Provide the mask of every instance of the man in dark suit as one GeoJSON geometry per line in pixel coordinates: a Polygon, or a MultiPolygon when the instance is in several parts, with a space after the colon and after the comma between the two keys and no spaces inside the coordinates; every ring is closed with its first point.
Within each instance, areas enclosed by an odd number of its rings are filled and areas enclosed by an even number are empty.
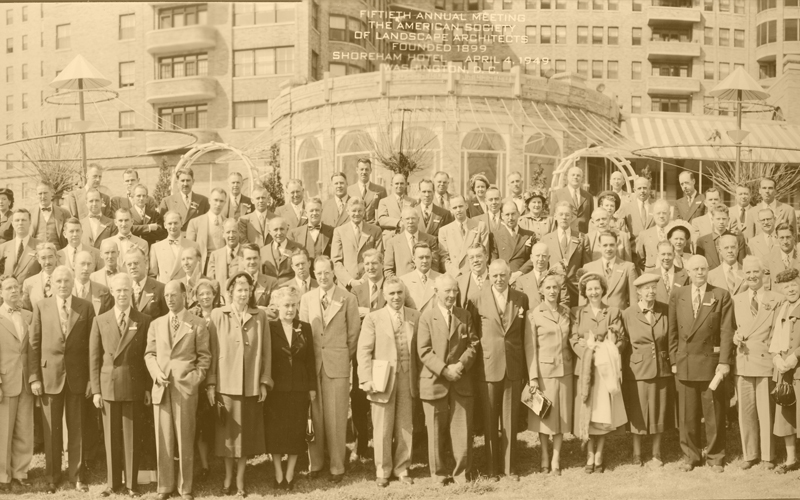
{"type": "Polygon", "coordinates": [[[138,421],[141,415],[141,404],[150,405],[150,388],[152,384],[144,359],[150,318],[132,308],[132,280],[126,273],[113,276],[110,284],[116,301],[114,308],[94,318],[90,336],[90,378],[94,406],[102,411],[107,468],[107,488],[100,495],[106,497],[118,492],[125,485],[124,494],[131,497],[138,496],[136,491],[139,453],[134,451],[134,445],[139,439],[138,433],[142,430],[138,421]],[[122,478],[123,471],[125,478],[124,484],[122,478]]]}
{"type": "MultiPolygon", "coordinates": [[[[705,256],[708,262],[709,270],[713,270],[721,264],[722,260],[719,255],[717,239],[724,234],[732,234],[728,232],[729,221],[728,208],[723,205],[719,205],[711,210],[712,224],[712,232],[700,237],[696,243],[696,254],[705,256]]],[[[740,266],[748,251],[747,243],[741,234],[737,234],[738,248],[737,260],[740,266]]]]}
{"type": "Polygon", "coordinates": [[[555,207],[561,202],[567,201],[573,210],[575,217],[571,222],[572,228],[584,234],[588,232],[589,223],[594,207],[594,198],[590,193],[582,188],[584,177],[584,171],[579,167],[576,166],[569,169],[567,173],[567,186],[563,188],[553,191],[550,204],[551,210],[551,214],[555,215],[555,207]]]}
{"type": "Polygon", "coordinates": [[[94,310],[90,303],[73,296],[73,273],[65,266],[58,266],[53,273],[54,296],[35,303],[33,307],[33,317],[31,326],[29,360],[31,389],[34,395],[41,397],[45,448],[47,488],[48,493],[55,493],[60,480],[63,445],[62,419],[66,416],[68,438],[69,478],[79,492],[88,492],[84,475],[82,423],[84,417],[83,402],[91,393],[89,382],[89,340],[91,326],[95,316],[94,310]]]}
{"type": "Polygon", "coordinates": [[[449,192],[449,185],[451,180],[449,174],[446,172],[441,170],[436,172],[433,178],[435,185],[435,192],[434,203],[438,206],[447,210],[451,210],[450,202],[453,196],[449,192]]]}
{"type": "Polygon", "coordinates": [[[28,278],[41,272],[41,266],[37,259],[36,250],[37,246],[40,242],[30,234],[31,220],[31,215],[26,209],[20,209],[12,215],[12,225],[14,229],[14,238],[0,245],[0,273],[16,278],[19,283],[23,283],[28,278]]]}
{"type": "Polygon", "coordinates": [[[471,218],[471,219],[479,222],[483,222],[489,233],[489,243],[487,250],[492,259],[497,258],[493,234],[500,226],[502,222],[501,214],[502,204],[502,198],[499,189],[494,188],[487,189],[485,198],[487,211],[481,214],[471,218]]]}
{"type": "Polygon", "coordinates": [[[347,193],[350,197],[361,198],[365,204],[365,216],[364,221],[370,224],[376,225],[376,213],[380,200],[388,195],[385,188],[371,181],[372,166],[370,158],[360,158],[357,163],[356,171],[358,178],[356,183],[348,187],[347,193]]]}
{"type": "Polygon", "coordinates": [[[107,194],[99,192],[102,182],[102,167],[97,164],[90,164],[86,173],[86,185],[82,188],[75,189],[66,196],[66,205],[72,217],[82,219],[88,216],[87,194],[91,191],[98,191],[100,200],[99,201],[100,213],[109,218],[113,217],[113,213],[111,210],[111,202],[110,198],[107,194]]]}
{"type": "Polygon", "coordinates": [[[489,286],[488,267],[488,254],[485,247],[481,243],[476,241],[470,245],[466,252],[467,267],[462,270],[457,277],[457,281],[459,285],[459,299],[458,303],[459,307],[466,309],[476,315],[475,305],[484,288],[489,286]]]}
{"type": "Polygon", "coordinates": [[[164,296],[164,289],[165,285],[152,278],[147,276],[147,259],[144,254],[143,250],[137,247],[131,247],[124,257],[124,263],[126,272],[130,275],[133,281],[132,285],[133,289],[133,307],[138,311],[148,316],[152,319],[158,318],[167,313],[167,307],[164,296]]]}
{"type": "MultiPolygon", "coordinates": [[[[347,191],[347,179],[344,172],[335,172],[330,178],[333,189],[333,196],[327,199],[322,206],[322,212],[321,219],[324,224],[333,227],[337,227],[347,222],[349,218],[347,207],[350,196],[347,191]]],[[[311,223],[310,214],[309,216],[309,223],[311,223]]]]}
{"type": "Polygon", "coordinates": [[[85,196],[86,203],[88,211],[86,217],[80,220],[83,228],[83,244],[98,249],[103,240],[117,234],[118,230],[112,219],[104,215],[102,211],[102,206],[101,193],[94,189],[88,191],[85,196]]]}
{"type": "Polygon", "coordinates": [[[696,190],[694,173],[689,171],[683,171],[679,176],[679,182],[684,195],[676,201],[675,206],[677,210],[675,218],[690,222],[695,218],[705,214],[706,208],[704,203],[705,197],[696,190]]]}
{"type": "Polygon", "coordinates": [[[321,221],[323,211],[321,201],[317,198],[313,198],[306,203],[308,218],[308,224],[289,229],[288,237],[290,240],[304,247],[308,253],[312,261],[319,255],[331,256],[331,243],[333,238],[334,226],[329,225],[321,221]]]}
{"type": "Polygon", "coordinates": [[[708,266],[706,258],[697,254],[689,259],[686,267],[691,279],[691,285],[682,287],[671,294],[669,306],[669,341],[672,370],[675,374],[678,397],[680,440],[684,458],[680,468],[684,471],[690,471],[702,461],[701,417],[705,423],[706,446],[705,451],[706,462],[714,472],[722,472],[725,458],[725,434],[728,399],[725,385],[720,378],[728,375],[735,355],[733,349],[734,318],[731,296],[727,291],[707,284],[708,266]],[[719,383],[715,389],[710,386],[712,380],[719,383]]]}
{"type": "Polygon", "coordinates": [[[190,220],[209,211],[210,205],[207,197],[201,195],[193,192],[194,174],[192,168],[182,168],[175,173],[179,187],[179,191],[163,199],[159,207],[159,212],[162,217],[169,211],[174,211],[180,214],[183,222],[182,231],[185,234],[190,220]]]}
{"type": "Polygon", "coordinates": [[[288,286],[295,286],[302,295],[313,289],[318,288],[319,285],[317,281],[311,277],[311,270],[312,262],[308,254],[305,249],[295,249],[291,257],[291,265],[294,272],[294,279],[283,283],[280,288],[288,286]]]}
{"type": "Polygon", "coordinates": [[[424,312],[420,318],[417,347],[422,366],[419,381],[419,396],[422,400],[428,434],[428,452],[430,473],[439,483],[446,484],[452,476],[460,485],[466,483],[471,469],[473,430],[474,387],[471,369],[476,359],[479,340],[470,315],[465,309],[455,307],[458,295],[458,284],[451,275],[443,274],[436,278],[438,304],[424,312]],[[447,469],[446,455],[448,438],[452,446],[455,468],[451,471],[447,469]]]}
{"type": "Polygon", "coordinates": [[[137,169],[131,168],[127,168],[123,174],[123,181],[126,191],[124,196],[117,196],[111,197],[110,208],[110,213],[116,213],[116,209],[123,208],[132,209],[136,203],[136,186],[142,186],[145,190],[145,202],[144,206],[156,211],[157,207],[154,200],[147,192],[147,187],[140,183],[137,169]]]}
{"type": "Polygon", "coordinates": [[[516,465],[516,440],[519,424],[519,409],[521,394],[527,376],[524,346],[524,334],[528,302],[526,295],[509,287],[510,269],[505,261],[499,259],[492,262],[489,267],[489,279],[492,285],[484,287],[475,305],[478,313],[476,326],[483,356],[479,359],[478,374],[487,457],[487,475],[495,479],[500,472],[517,482],[520,477],[514,472],[516,465]],[[498,435],[498,421],[501,430],[498,435]]]}
{"type": "Polygon", "coordinates": [[[414,270],[413,255],[413,247],[418,242],[426,242],[430,246],[433,256],[432,269],[439,272],[439,255],[437,239],[419,230],[419,215],[414,207],[407,206],[401,211],[403,231],[398,234],[391,236],[386,245],[386,252],[384,266],[384,277],[397,276],[402,276],[414,270]]]}
{"type": "Polygon", "coordinates": [[[289,224],[281,217],[276,217],[269,220],[269,229],[272,241],[261,248],[261,258],[264,273],[277,279],[279,285],[294,278],[294,272],[291,267],[291,256],[296,249],[302,249],[303,247],[287,238],[289,224]]]}
{"type": "Polygon", "coordinates": [[[548,247],[550,251],[551,266],[562,263],[566,273],[566,285],[569,297],[570,308],[578,305],[578,280],[577,271],[591,261],[591,251],[586,236],[571,227],[573,214],[571,205],[567,202],[560,202],[555,211],[555,217],[557,224],[556,230],[545,235],[542,240],[548,247]]]}
{"type": "Polygon", "coordinates": [[[36,186],[38,205],[31,210],[30,225],[30,235],[41,242],[50,242],[56,245],[58,249],[63,248],[66,244],[62,234],[64,222],[70,218],[70,213],[66,210],[53,204],[53,198],[54,190],[52,186],[45,182],[41,182],[36,186]]]}
{"type": "Polygon", "coordinates": [[[497,257],[507,262],[511,270],[510,284],[515,283],[517,279],[531,270],[533,266],[530,260],[531,249],[536,238],[534,233],[518,226],[518,222],[520,214],[514,201],[507,201],[503,205],[501,212],[503,222],[493,234],[493,238],[497,252],[497,257]]]}
{"type": "MultiPolygon", "coordinates": [[[[242,244],[242,254],[240,271],[246,271],[253,279],[255,284],[254,295],[256,306],[261,307],[270,307],[272,291],[278,288],[278,284],[277,279],[262,273],[261,251],[257,244],[251,243],[242,244]]],[[[277,316],[277,308],[274,312],[277,316]]]]}
{"type": "Polygon", "coordinates": [[[650,273],[662,276],[657,284],[656,293],[656,301],[668,306],[670,296],[673,291],[681,288],[689,283],[689,277],[685,269],[679,267],[674,264],[674,246],[668,241],[663,241],[658,243],[657,248],[657,267],[650,273]]]}
{"type": "Polygon", "coordinates": [[[118,202],[119,208],[129,208],[133,222],[131,232],[136,236],[146,241],[151,247],[157,242],[167,237],[167,232],[164,228],[162,214],[159,213],[153,199],[148,195],[148,189],[144,184],[138,184],[133,189],[133,196],[132,201],[126,197],[125,199],[118,202]]]}
{"type": "Polygon", "coordinates": [[[242,194],[243,177],[241,173],[234,171],[229,174],[228,179],[229,191],[225,206],[222,211],[222,217],[234,219],[238,221],[240,217],[246,215],[254,210],[252,200],[248,197],[242,194]]]}
{"type": "Polygon", "coordinates": [[[0,245],[5,242],[13,239],[12,215],[13,215],[14,196],[13,191],[4,187],[0,189],[0,245]]]}
{"type": "Polygon", "coordinates": [[[453,214],[447,209],[438,206],[434,204],[434,183],[429,179],[425,179],[419,182],[419,204],[415,207],[420,217],[421,225],[420,229],[424,232],[430,235],[438,238],[439,229],[454,221],[453,214]]]}

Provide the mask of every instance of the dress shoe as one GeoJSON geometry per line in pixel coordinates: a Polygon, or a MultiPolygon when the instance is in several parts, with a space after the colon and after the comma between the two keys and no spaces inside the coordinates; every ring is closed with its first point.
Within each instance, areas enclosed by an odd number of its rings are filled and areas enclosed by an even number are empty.
{"type": "Polygon", "coordinates": [[[550,474],[554,476],[561,476],[561,469],[559,468],[552,468],[550,474]]]}
{"type": "Polygon", "coordinates": [[[28,488],[32,487],[32,483],[30,482],[26,479],[18,479],[14,478],[16,479],[12,479],[10,484],[13,486],[28,488]]]}
{"type": "Polygon", "coordinates": [[[236,497],[240,499],[246,498],[247,496],[247,494],[245,490],[237,490],[237,492],[236,497]]]}
{"type": "Polygon", "coordinates": [[[157,500],[169,500],[169,499],[171,495],[170,493],[158,493],[157,496],[157,500]]]}
{"type": "Polygon", "coordinates": [[[384,488],[388,487],[389,483],[389,480],[385,478],[377,478],[376,481],[376,485],[379,487],[384,488]]]}
{"type": "Polygon", "coordinates": [[[685,472],[690,472],[694,469],[695,465],[686,462],[682,462],[678,467],[680,471],[685,472]]]}
{"type": "Polygon", "coordinates": [[[321,471],[309,471],[307,474],[307,478],[311,480],[319,478],[320,474],[321,476],[321,471]]]}
{"type": "Polygon", "coordinates": [[[653,467],[657,467],[658,468],[663,467],[663,462],[660,457],[656,456],[655,456],[650,460],[649,464],[653,467]]]}
{"type": "Polygon", "coordinates": [[[110,488],[105,488],[100,494],[101,497],[108,497],[116,493],[110,488]]]}
{"type": "Polygon", "coordinates": [[[83,492],[87,492],[89,491],[88,486],[84,483],[77,481],[75,485],[76,492],[77,491],[83,492]]]}
{"type": "Polygon", "coordinates": [[[763,466],[768,470],[772,470],[776,467],[774,463],[770,461],[763,461],[763,466]]]}
{"type": "Polygon", "coordinates": [[[778,474],[785,474],[800,469],[800,461],[796,461],[790,464],[786,463],[782,464],[776,467],[774,471],[778,474]]]}
{"type": "MultiPolygon", "coordinates": [[[[223,496],[229,496],[233,494],[233,487],[232,485],[226,486],[223,484],[222,493],[223,496]]],[[[276,485],[278,484],[276,481],[276,485]]]]}
{"type": "Polygon", "coordinates": [[[341,483],[343,479],[344,475],[345,474],[332,474],[329,479],[330,482],[336,484],[341,483]]]}
{"type": "Polygon", "coordinates": [[[551,470],[551,467],[548,465],[541,465],[541,473],[546,474],[550,474],[551,470]]]}
{"type": "Polygon", "coordinates": [[[595,467],[595,473],[602,474],[603,474],[605,470],[605,466],[602,464],[596,464],[595,467]]]}
{"type": "Polygon", "coordinates": [[[641,467],[644,464],[640,455],[634,455],[632,461],[633,465],[641,467]]]}
{"type": "Polygon", "coordinates": [[[405,476],[401,476],[398,481],[406,485],[412,485],[414,484],[414,480],[408,476],[406,474],[405,476]]]}
{"type": "Polygon", "coordinates": [[[436,483],[440,486],[446,486],[454,482],[454,478],[446,476],[440,476],[435,479],[436,483]]]}
{"type": "Polygon", "coordinates": [[[595,467],[595,465],[593,464],[588,464],[584,466],[584,471],[586,474],[590,474],[594,473],[595,467]]]}
{"type": "Polygon", "coordinates": [[[296,483],[296,478],[291,479],[293,480],[285,480],[286,487],[284,488],[289,491],[293,491],[295,483],[296,483]]]}
{"type": "Polygon", "coordinates": [[[129,488],[124,488],[126,489],[121,490],[120,494],[126,496],[130,498],[136,498],[140,497],[140,494],[134,490],[129,488]]]}
{"type": "Polygon", "coordinates": [[[740,469],[743,470],[748,470],[750,469],[758,463],[758,460],[745,460],[747,461],[743,461],[740,465],[740,469]]]}
{"type": "Polygon", "coordinates": [[[710,468],[711,471],[715,473],[723,473],[724,471],[724,467],[720,465],[711,465],[710,468]]]}
{"type": "Polygon", "coordinates": [[[518,475],[513,473],[512,473],[505,476],[506,480],[508,480],[512,482],[519,482],[520,479],[518,475]]]}
{"type": "Polygon", "coordinates": [[[193,494],[189,493],[188,493],[181,495],[182,500],[194,500],[193,494]]]}

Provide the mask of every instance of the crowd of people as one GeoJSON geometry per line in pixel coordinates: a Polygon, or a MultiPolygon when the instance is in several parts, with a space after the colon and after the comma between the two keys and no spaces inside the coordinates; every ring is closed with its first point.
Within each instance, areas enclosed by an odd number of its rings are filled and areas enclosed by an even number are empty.
{"type": "Polygon", "coordinates": [[[194,191],[194,173],[188,168],[175,172],[176,191],[157,204],[132,168],[123,174],[126,193],[111,197],[100,191],[103,169],[92,164],[85,184],[55,206],[52,186],[39,183],[35,208],[14,210],[14,192],[0,188],[0,488],[26,490],[35,439],[43,442],[47,491],[56,492],[62,480],[62,451],[68,451],[67,477],[78,491],[86,491],[86,461],[93,448],[104,449],[108,485],[101,495],[137,495],[137,472],[148,449],[155,450],[158,500],[177,494],[192,500],[193,480],[207,478],[212,454],[224,460],[223,494],[244,496],[247,458],[271,454],[275,490],[291,490],[298,479],[298,456],[308,454],[308,475],[340,483],[347,470],[349,421],[357,457],[373,460],[377,486],[386,487],[392,479],[411,485],[409,469],[414,441],[426,437],[430,474],[440,484],[463,483],[480,476],[518,480],[517,434],[526,428],[539,434],[542,472],[560,476],[562,436],[572,433],[586,445],[585,473],[603,473],[605,437],[619,432],[632,434],[631,462],[662,467],[661,435],[678,428],[684,472],[705,464],[718,473],[724,468],[728,408],[735,394],[745,470],[759,464],[782,473],[800,469],[795,453],[799,405],[787,405],[787,394],[800,386],[800,270],[795,211],[775,198],[775,180],[760,179],[760,202],[753,205],[749,186],[737,186],[735,207],[724,206],[717,187],[698,193],[692,172],[679,174],[683,196],[673,204],[654,198],[648,178],[636,177],[631,194],[621,173],[612,174],[609,189],[595,195],[585,190],[583,169],[569,169],[566,186],[548,193],[525,193],[521,173],[508,174],[504,194],[481,174],[471,178],[469,196],[453,193],[447,172],[418,182],[418,200],[409,197],[406,177],[394,175],[390,193],[373,182],[370,159],[360,159],[355,180],[338,171],[330,178],[333,195],[324,201],[307,197],[300,179],[285,185],[286,202],[272,211],[270,192],[256,184],[245,197],[241,173],[230,173],[227,189],[215,187],[205,196],[194,191]],[[484,434],[486,462],[473,465],[473,439],[484,434]],[[545,412],[521,404],[531,394],[551,403],[545,412]],[[786,447],[786,462],[777,464],[777,446],[786,447]],[[89,424],[100,415],[103,432],[89,424]]]}

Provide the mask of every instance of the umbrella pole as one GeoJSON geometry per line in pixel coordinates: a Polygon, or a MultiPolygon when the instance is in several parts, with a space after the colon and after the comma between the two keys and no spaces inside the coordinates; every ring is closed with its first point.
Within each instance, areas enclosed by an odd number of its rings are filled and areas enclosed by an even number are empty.
{"type": "MultiPolygon", "coordinates": [[[[86,138],[85,133],[80,133],[81,151],[81,161],[82,169],[84,177],[86,176],[87,168],[86,138]]],[[[82,123],[85,119],[84,105],[83,84],[83,79],[78,79],[79,109],[79,117],[82,123]]]]}
{"type": "MultiPolygon", "coordinates": [[[[737,119],[737,130],[742,130],[742,91],[737,89],[737,104],[736,102],[737,109],[736,113],[737,119]]],[[[741,146],[741,142],[737,142],[736,147],[735,180],[738,185],[740,182],[740,164],[741,146]]]]}

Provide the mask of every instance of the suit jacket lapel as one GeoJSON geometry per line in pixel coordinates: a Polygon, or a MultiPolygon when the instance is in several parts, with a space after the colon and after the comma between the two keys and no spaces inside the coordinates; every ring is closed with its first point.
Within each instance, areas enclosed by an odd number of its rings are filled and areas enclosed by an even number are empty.
{"type": "MultiPolygon", "coordinates": [[[[608,282],[606,297],[608,297],[611,292],[615,290],[618,285],[623,274],[622,270],[622,266],[617,259],[612,269],[611,275],[608,282]]],[[[604,271],[605,270],[601,270],[601,275],[603,275],[604,271]]]]}
{"type": "MultiPolygon", "coordinates": [[[[183,338],[193,327],[183,320],[178,331],[174,336],[172,342],[173,351],[178,344],[183,338]]],[[[169,324],[168,327],[169,329],[169,324]]]]}
{"type": "MultiPolygon", "coordinates": [[[[568,263],[570,261],[572,256],[578,245],[578,237],[575,236],[573,231],[568,232],[569,244],[567,255],[566,254],[565,259],[568,263]]],[[[558,240],[558,236],[556,232],[556,237],[558,240]]]]}
{"type": "MultiPolygon", "coordinates": [[[[11,337],[18,342],[22,342],[20,341],[25,339],[23,335],[23,339],[19,339],[17,336],[15,327],[12,320],[7,318],[5,315],[0,315],[0,327],[6,330],[11,337]]],[[[24,319],[23,322],[24,325],[24,319]]]]}
{"type": "Polygon", "coordinates": [[[148,280],[146,277],[145,282],[142,288],[142,292],[140,297],[138,310],[141,311],[146,308],[149,303],[152,299],[153,296],[152,289],[148,282],[148,280]]]}
{"type": "MultiPolygon", "coordinates": [[[[342,306],[342,301],[340,296],[337,290],[335,288],[332,294],[331,301],[327,308],[323,314],[324,325],[327,326],[330,321],[341,308],[342,306]]],[[[322,294],[322,290],[320,293],[322,294]]]]}
{"type": "Polygon", "coordinates": [[[76,311],[74,301],[71,305],[71,311],[68,331],[70,334],[74,326],[77,322],[80,316],[78,312],[76,311]]]}
{"type": "MultiPolygon", "coordinates": [[[[714,295],[712,291],[707,288],[709,288],[707,285],[706,291],[699,307],[697,317],[694,319],[691,336],[695,333],[704,322],[708,315],[711,309],[712,308],[706,304],[711,304],[712,300],[716,300],[714,295]]],[[[690,301],[691,304],[691,298],[690,301]]]]}
{"type": "Polygon", "coordinates": [[[518,307],[515,302],[511,300],[510,294],[510,290],[507,289],[508,297],[504,314],[503,318],[503,322],[504,334],[506,334],[510,328],[513,323],[516,316],[518,312],[518,307]]]}

